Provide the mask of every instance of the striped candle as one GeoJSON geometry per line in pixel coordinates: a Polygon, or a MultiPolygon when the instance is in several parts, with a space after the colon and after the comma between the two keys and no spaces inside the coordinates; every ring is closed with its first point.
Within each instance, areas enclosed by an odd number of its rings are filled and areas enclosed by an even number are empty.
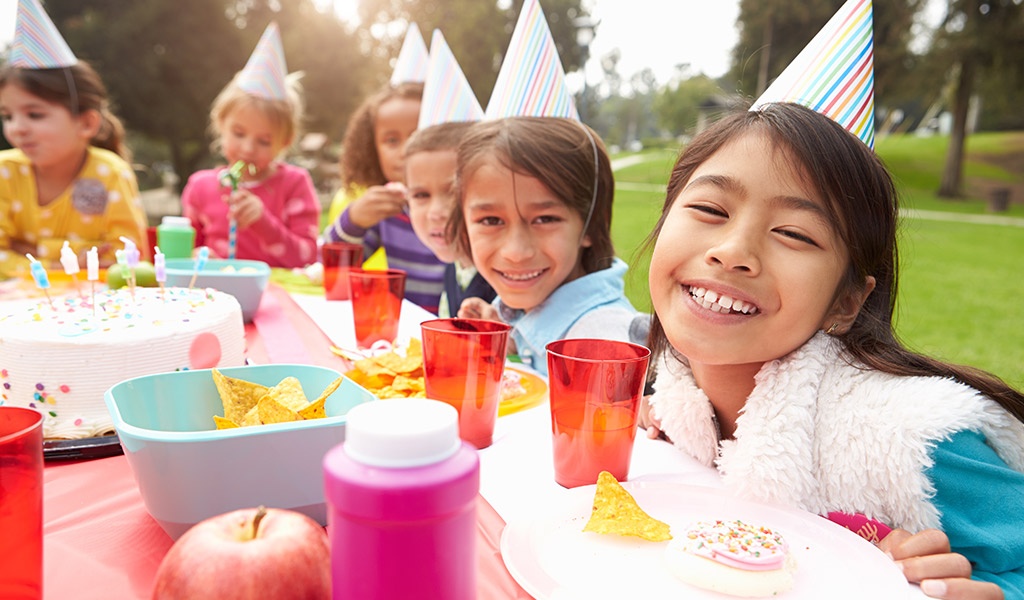
{"type": "Polygon", "coordinates": [[[857,136],[872,149],[874,142],[874,118],[872,0],[848,0],[832,18],[752,106],[751,111],[771,102],[797,102],[829,117],[857,136]]]}
{"type": "Polygon", "coordinates": [[[524,4],[486,110],[486,119],[497,119],[515,116],[560,117],[580,120],[573,98],[565,85],[565,75],[550,30],[537,0],[527,0],[524,4]]]}

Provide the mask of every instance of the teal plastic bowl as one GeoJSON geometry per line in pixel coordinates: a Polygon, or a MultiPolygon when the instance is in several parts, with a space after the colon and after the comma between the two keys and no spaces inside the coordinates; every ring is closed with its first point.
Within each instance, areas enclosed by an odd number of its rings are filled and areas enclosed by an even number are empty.
{"type": "MultiPolygon", "coordinates": [[[[245,260],[209,259],[202,270],[198,272],[194,286],[198,288],[212,288],[233,295],[241,306],[244,322],[251,322],[259,307],[263,293],[268,283],[271,272],[269,265],[263,261],[245,260]]],[[[194,271],[195,261],[191,259],[166,259],[167,286],[189,287],[194,271]]]]}
{"type": "MultiPolygon", "coordinates": [[[[225,414],[210,370],[187,370],[140,377],[120,382],[107,390],[104,398],[147,510],[173,539],[204,519],[236,509],[263,506],[299,511],[326,525],[326,509],[323,487],[322,460],[327,451],[344,441],[347,413],[352,407],[377,398],[347,377],[325,403],[326,418],[230,429],[216,430],[212,416],[225,414]]],[[[225,375],[271,387],[290,375],[297,378],[310,402],[341,374],[329,368],[305,365],[277,364],[218,369],[225,375]]]]}

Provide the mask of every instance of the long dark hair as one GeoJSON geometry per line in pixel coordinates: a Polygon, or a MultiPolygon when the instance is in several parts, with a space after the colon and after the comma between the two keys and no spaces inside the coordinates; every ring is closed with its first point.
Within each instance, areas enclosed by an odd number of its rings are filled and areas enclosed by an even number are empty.
{"type": "MultiPolygon", "coordinates": [[[[865,278],[872,275],[877,283],[849,330],[837,336],[852,359],[872,369],[900,376],[934,376],[954,379],[989,396],[1024,422],[1024,396],[994,375],[972,367],[949,364],[910,351],[897,339],[892,323],[897,295],[898,254],[897,250],[898,198],[891,176],[876,154],[856,137],[828,118],[798,104],[777,103],[756,111],[746,111],[727,116],[694,138],[677,159],[668,183],[666,199],[661,216],[644,247],[649,251],[660,232],[668,212],[696,169],[729,141],[751,132],[763,134],[774,147],[795,159],[817,192],[824,198],[830,223],[847,247],[851,260],[835,296],[863,289],[865,278]]],[[[670,350],[663,328],[656,314],[652,322],[649,341],[653,354],[658,355],[670,350]]]]}
{"type": "Polygon", "coordinates": [[[536,178],[581,217],[586,226],[585,235],[589,236],[591,245],[582,249],[581,264],[586,274],[610,267],[615,254],[610,231],[614,190],[614,180],[608,156],[600,137],[584,124],[569,119],[545,117],[511,117],[474,124],[459,144],[456,179],[456,207],[449,225],[449,235],[467,255],[471,256],[462,204],[463,188],[468,177],[488,159],[495,159],[511,171],[536,178]]]}
{"type": "Polygon", "coordinates": [[[131,163],[131,152],[124,143],[125,132],[121,121],[111,112],[107,90],[97,72],[85,61],[79,60],[74,66],[48,69],[31,69],[6,66],[0,70],[0,88],[9,85],[17,85],[31,94],[49,102],[60,104],[77,116],[88,110],[96,110],[101,118],[101,125],[96,135],[90,141],[91,145],[114,152],[127,162],[131,163]]]}
{"type": "Polygon", "coordinates": [[[375,185],[384,185],[388,180],[382,170],[376,146],[374,130],[377,112],[380,106],[389,100],[397,98],[421,101],[423,90],[423,83],[403,83],[395,86],[389,85],[366,99],[350,117],[342,143],[342,148],[339,164],[342,187],[346,190],[350,190],[354,187],[367,187],[375,185]]]}

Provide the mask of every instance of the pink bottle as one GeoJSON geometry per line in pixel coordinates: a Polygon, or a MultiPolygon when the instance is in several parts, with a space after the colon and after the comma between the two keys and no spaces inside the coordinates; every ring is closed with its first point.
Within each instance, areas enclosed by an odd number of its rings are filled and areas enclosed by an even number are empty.
{"type": "Polygon", "coordinates": [[[459,440],[457,411],[447,403],[418,399],[391,399],[360,404],[348,412],[345,442],[329,451],[324,459],[325,493],[328,506],[328,532],[330,540],[334,599],[393,599],[429,597],[446,600],[474,599],[476,595],[476,499],[479,489],[479,461],[475,448],[459,440]]]}

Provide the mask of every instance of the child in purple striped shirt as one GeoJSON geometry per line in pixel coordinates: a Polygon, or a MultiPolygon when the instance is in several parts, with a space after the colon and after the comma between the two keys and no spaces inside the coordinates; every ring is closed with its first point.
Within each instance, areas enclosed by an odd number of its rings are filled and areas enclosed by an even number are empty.
{"type": "Polygon", "coordinates": [[[408,212],[405,186],[403,153],[405,142],[417,127],[422,91],[422,84],[403,84],[388,87],[366,100],[351,118],[343,144],[342,171],[344,186],[332,204],[332,221],[323,233],[324,241],[343,241],[364,245],[364,256],[371,256],[381,248],[386,250],[386,267],[406,271],[405,298],[431,312],[436,313],[444,283],[445,265],[419,240],[412,227],[408,212]]]}

